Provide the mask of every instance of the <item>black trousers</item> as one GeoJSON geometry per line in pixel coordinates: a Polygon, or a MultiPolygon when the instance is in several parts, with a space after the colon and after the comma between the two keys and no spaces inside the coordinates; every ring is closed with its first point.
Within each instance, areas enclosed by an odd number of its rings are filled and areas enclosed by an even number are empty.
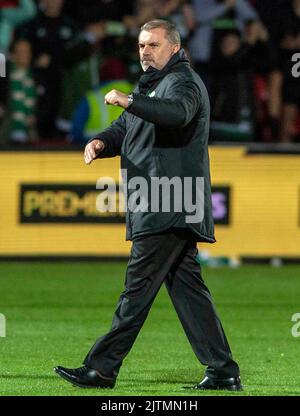
{"type": "Polygon", "coordinates": [[[219,378],[235,377],[239,375],[239,369],[237,363],[233,361],[229,345],[212,301],[210,293],[201,276],[200,267],[196,260],[197,251],[196,240],[188,231],[174,228],[160,234],[155,234],[134,239],[126,273],[125,288],[119,299],[113,319],[110,331],[105,335],[98,339],[84,360],[86,366],[99,370],[101,374],[109,377],[116,378],[123,361],[130,350],[146,318],[157,293],[164,282],[185,332],[196,356],[201,363],[207,366],[206,375],[219,378]]]}

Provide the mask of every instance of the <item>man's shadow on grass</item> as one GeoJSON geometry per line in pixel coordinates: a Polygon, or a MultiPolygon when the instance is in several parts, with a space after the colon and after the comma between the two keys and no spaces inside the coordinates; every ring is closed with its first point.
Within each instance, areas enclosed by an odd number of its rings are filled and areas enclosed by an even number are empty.
{"type": "Polygon", "coordinates": [[[194,385],[202,379],[201,375],[201,371],[192,371],[189,369],[178,369],[174,370],[167,369],[163,369],[159,370],[149,370],[149,375],[152,375],[151,379],[140,378],[141,372],[130,372],[130,380],[122,377],[122,381],[133,381],[132,377],[136,376],[135,382],[138,384],[142,382],[149,384],[153,383],[180,384],[184,383],[194,385]]]}

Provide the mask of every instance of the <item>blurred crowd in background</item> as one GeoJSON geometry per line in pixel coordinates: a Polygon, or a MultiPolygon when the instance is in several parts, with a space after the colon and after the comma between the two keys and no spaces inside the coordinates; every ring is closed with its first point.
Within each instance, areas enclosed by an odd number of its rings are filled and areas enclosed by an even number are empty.
{"type": "Polygon", "coordinates": [[[0,0],[0,52],[7,57],[6,77],[0,78],[0,144],[34,144],[47,143],[84,144],[87,140],[107,126],[121,113],[122,109],[104,104],[104,95],[114,88],[130,94],[141,74],[137,44],[139,29],[145,22],[155,18],[168,19],[175,23],[181,35],[182,43],[194,69],[199,73],[208,90],[211,102],[211,141],[254,142],[280,142],[291,143],[300,141],[300,79],[292,76],[292,56],[300,50],[300,0],[80,0],[0,0]]]}

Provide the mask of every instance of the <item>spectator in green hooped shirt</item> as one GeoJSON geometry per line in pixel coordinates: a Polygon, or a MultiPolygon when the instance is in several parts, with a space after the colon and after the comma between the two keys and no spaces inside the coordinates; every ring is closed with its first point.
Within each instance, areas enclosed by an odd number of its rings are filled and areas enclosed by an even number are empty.
{"type": "Polygon", "coordinates": [[[13,44],[11,52],[11,59],[9,65],[7,88],[8,89],[7,110],[1,130],[1,137],[15,143],[29,143],[36,140],[36,130],[35,126],[36,122],[35,116],[36,108],[36,89],[33,76],[31,69],[32,51],[31,45],[28,41],[20,39],[13,44]]]}

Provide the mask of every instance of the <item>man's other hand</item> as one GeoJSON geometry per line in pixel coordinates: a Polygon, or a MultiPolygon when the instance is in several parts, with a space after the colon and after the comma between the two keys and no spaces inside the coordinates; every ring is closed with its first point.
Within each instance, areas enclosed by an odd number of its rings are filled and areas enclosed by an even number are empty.
{"type": "Polygon", "coordinates": [[[113,89],[105,95],[105,104],[119,106],[125,109],[128,107],[128,96],[125,94],[121,92],[114,89],[113,89]]]}
{"type": "Polygon", "coordinates": [[[90,164],[93,160],[97,158],[98,155],[102,152],[104,148],[104,142],[98,139],[96,139],[86,145],[84,153],[84,160],[86,164],[90,164]]]}

